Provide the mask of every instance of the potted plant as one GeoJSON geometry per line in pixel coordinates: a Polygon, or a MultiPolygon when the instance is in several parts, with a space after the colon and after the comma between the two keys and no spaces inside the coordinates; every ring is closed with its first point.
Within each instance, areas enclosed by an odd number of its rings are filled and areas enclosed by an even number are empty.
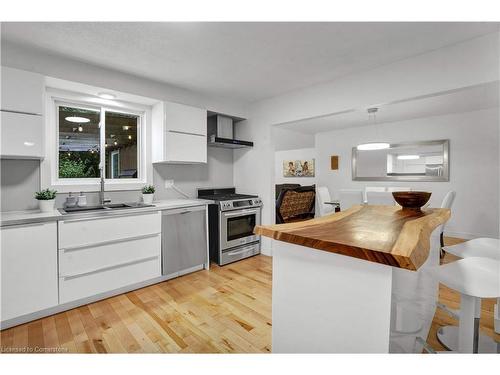
{"type": "Polygon", "coordinates": [[[55,200],[57,191],[56,190],[44,189],[46,190],[42,190],[35,193],[35,197],[39,202],[39,207],[42,212],[50,212],[54,210],[55,208],[55,200]]]}
{"type": "Polygon", "coordinates": [[[155,190],[155,187],[152,185],[147,185],[142,188],[142,196],[144,204],[152,204],[155,190]]]}

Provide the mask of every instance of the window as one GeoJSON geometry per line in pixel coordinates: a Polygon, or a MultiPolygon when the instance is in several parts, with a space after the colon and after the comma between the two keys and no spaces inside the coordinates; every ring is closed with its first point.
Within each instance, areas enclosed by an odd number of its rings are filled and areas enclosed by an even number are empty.
{"type": "Polygon", "coordinates": [[[89,109],[78,107],[61,105],[58,107],[59,129],[59,151],[58,178],[98,178],[100,173],[99,169],[100,159],[100,130],[99,126],[100,118],[100,109],[89,109]]]}
{"type": "Polygon", "coordinates": [[[57,179],[69,181],[95,179],[101,176],[100,166],[102,166],[105,179],[139,179],[141,175],[140,167],[140,150],[139,143],[141,120],[141,114],[110,109],[103,107],[95,107],[68,103],[56,102],[56,106],[58,117],[58,148],[57,179]]]}

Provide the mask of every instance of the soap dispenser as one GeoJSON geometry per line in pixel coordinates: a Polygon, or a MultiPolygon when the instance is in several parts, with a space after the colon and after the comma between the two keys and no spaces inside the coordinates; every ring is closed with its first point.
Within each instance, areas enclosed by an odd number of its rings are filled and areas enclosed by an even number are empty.
{"type": "Polygon", "coordinates": [[[72,208],[70,207],[75,207],[77,204],[77,197],[72,195],[72,193],[70,192],[68,197],[66,198],[65,207],[72,208]]]}
{"type": "Polygon", "coordinates": [[[82,191],[81,193],[80,191],[80,195],[78,197],[78,205],[79,207],[83,207],[87,206],[87,198],[82,191]]]}

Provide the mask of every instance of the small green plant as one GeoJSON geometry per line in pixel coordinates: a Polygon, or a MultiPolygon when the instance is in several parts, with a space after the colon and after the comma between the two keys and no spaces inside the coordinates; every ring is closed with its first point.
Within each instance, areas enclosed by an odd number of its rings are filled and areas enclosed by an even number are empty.
{"type": "Polygon", "coordinates": [[[145,194],[151,194],[155,193],[155,187],[152,185],[147,185],[142,188],[142,193],[145,194]]]}
{"type": "Polygon", "coordinates": [[[42,190],[35,193],[35,198],[38,200],[50,200],[55,199],[57,191],[56,190],[44,189],[46,190],[42,190]]]}

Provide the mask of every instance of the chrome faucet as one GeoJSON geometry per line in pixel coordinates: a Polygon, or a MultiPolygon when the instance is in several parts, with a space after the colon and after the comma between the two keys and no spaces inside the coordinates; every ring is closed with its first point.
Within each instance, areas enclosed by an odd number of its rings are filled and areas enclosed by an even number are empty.
{"type": "Polygon", "coordinates": [[[103,167],[100,167],[100,187],[99,198],[99,202],[101,206],[105,204],[105,203],[109,203],[112,201],[109,199],[105,199],[104,195],[105,189],[105,181],[103,171],[103,167]]]}

